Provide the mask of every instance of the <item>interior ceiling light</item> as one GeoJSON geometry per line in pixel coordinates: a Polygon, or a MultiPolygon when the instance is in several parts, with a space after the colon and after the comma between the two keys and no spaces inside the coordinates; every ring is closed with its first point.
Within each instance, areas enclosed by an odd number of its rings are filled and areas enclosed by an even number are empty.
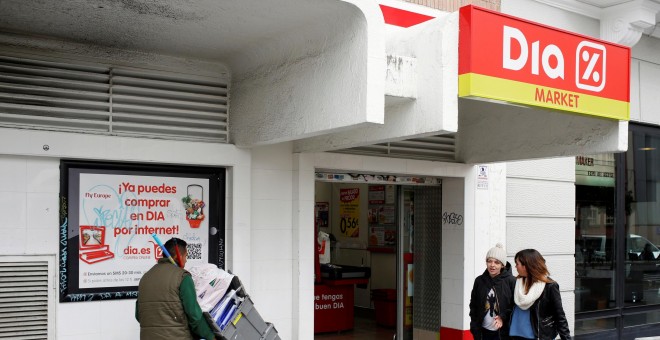
{"type": "Polygon", "coordinates": [[[643,147],[638,149],[638,150],[645,151],[649,151],[657,149],[653,147],[643,147]]]}

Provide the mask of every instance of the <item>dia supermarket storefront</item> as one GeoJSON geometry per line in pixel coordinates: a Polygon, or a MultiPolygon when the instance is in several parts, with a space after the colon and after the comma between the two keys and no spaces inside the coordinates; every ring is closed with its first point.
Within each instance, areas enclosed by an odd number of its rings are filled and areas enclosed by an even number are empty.
{"type": "MultiPolygon", "coordinates": [[[[394,253],[368,254],[372,272],[387,268],[391,287],[397,291],[397,335],[416,337],[468,338],[467,302],[472,281],[483,269],[483,252],[497,242],[505,243],[510,255],[530,245],[544,252],[560,284],[567,311],[573,310],[573,265],[562,266],[574,253],[572,240],[552,249],[543,244],[545,234],[565,239],[574,237],[573,207],[557,203],[561,194],[574,192],[572,179],[563,175],[570,155],[625,151],[627,108],[628,49],[473,7],[450,13],[395,1],[361,1],[312,3],[284,0],[276,13],[268,13],[252,2],[231,3],[232,16],[212,3],[195,13],[214,13],[218,16],[185,16],[189,7],[170,3],[176,15],[199,21],[199,25],[173,27],[168,15],[138,16],[129,8],[115,8],[121,19],[142,20],[152,29],[133,36],[148,51],[130,52],[134,45],[96,46],[83,39],[58,43],[72,33],[38,31],[38,17],[54,13],[59,20],[81,24],[93,22],[111,32],[125,29],[97,7],[100,17],[80,15],[76,21],[57,5],[48,11],[8,2],[3,9],[19,18],[32,14],[36,31],[26,37],[3,34],[4,66],[18,82],[5,95],[0,148],[3,175],[2,197],[6,203],[6,236],[1,252],[4,263],[44,261],[46,327],[48,338],[73,339],[83,337],[134,338],[138,331],[130,292],[119,299],[104,299],[108,291],[75,277],[76,288],[59,277],[76,273],[62,270],[60,202],[62,179],[61,161],[89,162],[122,167],[119,179],[106,172],[101,179],[113,187],[129,182],[138,185],[136,167],[148,166],[147,176],[168,179],[150,184],[174,186],[207,185],[189,180],[198,169],[224,172],[226,191],[216,190],[217,216],[218,226],[204,225],[209,233],[224,222],[224,249],[208,247],[206,255],[224,256],[225,267],[240,276],[264,318],[274,323],[283,338],[306,339],[314,337],[315,203],[329,201],[328,230],[342,219],[318,185],[356,185],[316,181],[318,173],[394,177],[397,207],[383,207],[384,225],[372,226],[376,244],[397,245],[394,253]],[[413,304],[413,320],[406,325],[402,269],[405,258],[405,227],[397,222],[405,216],[406,193],[423,188],[440,193],[429,207],[429,247],[414,242],[413,257],[433,251],[435,262],[415,261],[414,294],[438,297],[440,308],[413,304]],[[280,28],[257,30],[241,25],[241,31],[264,43],[256,46],[226,36],[224,42],[234,47],[220,61],[200,43],[196,54],[179,40],[159,37],[177,27],[191,44],[206,36],[205,44],[219,46],[206,31],[225,32],[212,18],[261,18],[260,24],[280,28]],[[91,301],[61,302],[56,291],[77,294],[100,294],[91,301]],[[276,14],[307,13],[285,22],[276,14]],[[196,116],[195,124],[176,115],[185,112],[196,116]],[[584,61],[575,56],[582,45],[588,53],[584,61]],[[171,40],[172,51],[152,44],[171,40]],[[162,97],[182,89],[173,102],[162,97]],[[400,228],[392,240],[387,228],[400,228]],[[64,86],[41,92],[50,83],[64,86]],[[232,101],[216,101],[215,92],[232,101]],[[428,184],[403,178],[430,179],[428,184]],[[219,29],[194,31],[201,26],[219,29]]],[[[127,246],[117,251],[88,254],[89,249],[65,258],[81,265],[108,265],[124,254],[127,246]]],[[[346,236],[341,247],[367,254],[371,234],[367,209],[357,240],[346,236]]],[[[355,289],[355,305],[372,307],[367,295],[355,289]]],[[[422,199],[414,197],[415,215],[422,219],[422,199]]],[[[368,198],[370,183],[359,183],[361,192],[368,198]]],[[[79,222],[66,228],[86,234],[79,222]]],[[[94,185],[86,174],[78,182],[94,185]]],[[[79,29],[93,35],[101,32],[79,29]]]]}

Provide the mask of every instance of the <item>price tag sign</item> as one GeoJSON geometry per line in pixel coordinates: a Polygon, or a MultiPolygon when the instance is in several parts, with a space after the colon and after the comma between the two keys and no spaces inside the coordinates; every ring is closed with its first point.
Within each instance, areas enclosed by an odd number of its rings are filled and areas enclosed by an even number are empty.
{"type": "Polygon", "coordinates": [[[350,237],[359,237],[359,218],[360,214],[359,203],[359,188],[349,188],[345,189],[340,189],[340,230],[342,235],[350,237]]]}

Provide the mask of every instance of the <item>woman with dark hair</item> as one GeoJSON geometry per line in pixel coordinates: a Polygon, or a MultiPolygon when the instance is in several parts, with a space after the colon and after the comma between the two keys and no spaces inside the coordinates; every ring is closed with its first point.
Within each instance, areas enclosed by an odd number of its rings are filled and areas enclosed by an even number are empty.
{"type": "Polygon", "coordinates": [[[514,257],[518,274],[514,292],[514,298],[515,304],[513,314],[511,318],[510,334],[512,339],[533,339],[548,340],[555,339],[558,334],[562,340],[571,339],[570,332],[563,308],[558,284],[550,278],[543,256],[536,249],[525,249],[518,252],[514,257]]]}

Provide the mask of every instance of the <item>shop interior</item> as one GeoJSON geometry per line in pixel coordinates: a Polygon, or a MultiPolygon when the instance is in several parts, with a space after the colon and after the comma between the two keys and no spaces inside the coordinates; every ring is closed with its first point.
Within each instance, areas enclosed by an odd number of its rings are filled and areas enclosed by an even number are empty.
{"type": "Polygon", "coordinates": [[[441,188],[439,179],[392,176],[318,173],[315,185],[315,217],[317,262],[315,278],[315,339],[391,339],[395,334],[397,339],[413,339],[417,327],[439,331],[440,310],[441,218],[441,188]],[[414,296],[423,297],[416,306],[414,296]]]}

